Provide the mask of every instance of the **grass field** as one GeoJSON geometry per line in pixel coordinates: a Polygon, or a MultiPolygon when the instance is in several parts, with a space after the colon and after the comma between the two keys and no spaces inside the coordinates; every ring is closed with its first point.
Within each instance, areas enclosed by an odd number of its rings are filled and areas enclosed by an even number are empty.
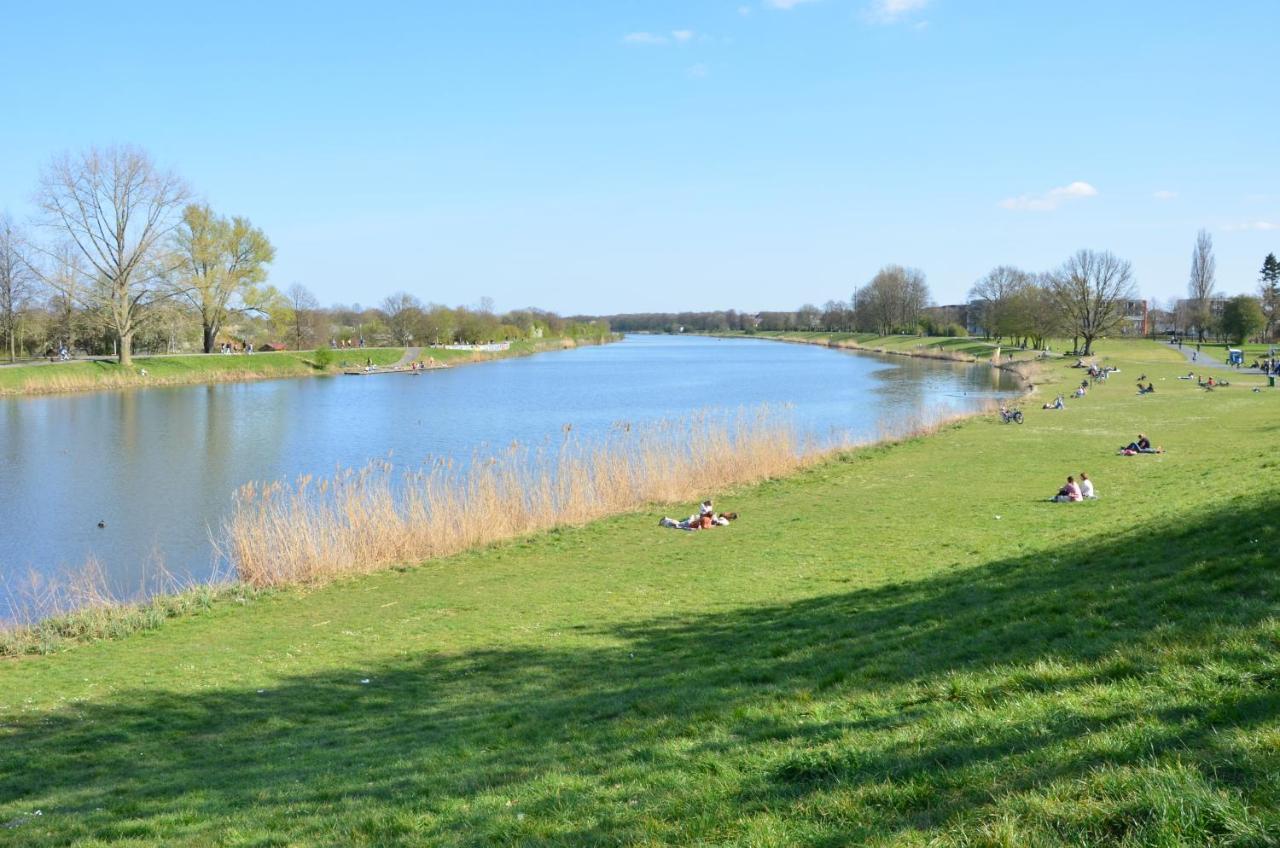
{"type": "MultiPolygon", "coordinates": [[[[196,354],[137,358],[128,368],[104,359],[35,365],[0,367],[0,396],[114,389],[136,387],[178,385],[330,375],[340,373],[344,367],[362,367],[370,360],[377,366],[396,364],[405,355],[405,348],[365,348],[332,351],[332,363],[323,369],[314,362],[314,351],[290,351],[227,356],[196,354]]],[[[429,356],[448,365],[530,354],[585,342],[558,338],[538,341],[516,341],[507,352],[477,352],[423,348],[422,361],[429,356]]]]}
{"type": "MultiPolygon", "coordinates": [[[[873,333],[837,332],[800,332],[766,331],[749,334],[732,334],[740,336],[815,344],[824,344],[836,347],[859,349],[878,352],[964,361],[988,360],[998,348],[1003,359],[1034,359],[1037,351],[1000,346],[989,340],[969,337],[925,337],[914,335],[895,335],[883,336],[873,333]]],[[[1052,346],[1058,350],[1066,349],[1060,343],[1052,346]]]]}
{"type": "MultiPolygon", "coordinates": [[[[688,535],[654,526],[666,506],[327,586],[214,604],[150,632],[0,664],[0,845],[563,845],[1264,846],[1280,844],[1280,572],[1280,391],[1251,392],[1252,377],[1211,393],[1176,379],[1186,362],[1166,345],[1110,342],[1100,352],[1122,371],[1059,413],[1028,400],[1024,426],[975,419],[930,437],[854,452],[789,478],[711,496],[743,517],[730,528],[688,535]],[[1094,477],[1101,499],[1076,505],[1046,502],[1069,472],[1094,477]],[[1119,457],[1114,452],[1143,430],[1168,453],[1119,457]],[[1132,386],[1144,372],[1158,392],[1139,398],[1132,386]]],[[[1044,377],[1069,387],[1081,373],[1057,362],[1044,377]]]]}

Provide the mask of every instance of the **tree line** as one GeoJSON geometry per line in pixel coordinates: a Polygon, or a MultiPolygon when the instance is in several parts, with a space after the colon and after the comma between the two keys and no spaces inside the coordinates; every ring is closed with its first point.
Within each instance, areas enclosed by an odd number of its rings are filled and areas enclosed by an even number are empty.
{"type": "Polygon", "coordinates": [[[675,332],[790,331],[857,332],[887,335],[902,333],[941,336],[978,335],[1042,350],[1052,338],[1073,338],[1073,349],[1088,354],[1098,338],[1116,334],[1175,334],[1205,340],[1211,338],[1238,342],[1253,338],[1275,338],[1280,326],[1280,262],[1270,253],[1263,262],[1257,295],[1222,296],[1217,289],[1216,266],[1211,235],[1203,231],[1197,234],[1188,282],[1188,296],[1159,309],[1138,297],[1131,264],[1107,251],[1079,250],[1051,271],[1037,273],[1006,265],[998,265],[971,286],[966,303],[940,307],[932,303],[924,272],[897,265],[884,266],[866,285],[856,288],[848,301],[828,300],[822,307],[808,303],[793,311],[726,311],[663,313],[639,313],[607,316],[611,326],[621,331],[675,332]]]}
{"type": "Polygon", "coordinates": [[[599,336],[609,332],[608,326],[590,319],[574,320],[531,307],[498,315],[487,297],[472,307],[425,304],[408,293],[397,293],[373,308],[340,305],[324,308],[307,288],[297,283],[282,291],[266,282],[275,251],[266,234],[246,217],[221,215],[207,204],[196,201],[189,186],[172,171],[161,168],[139,147],[119,146],[56,156],[41,173],[36,192],[37,213],[29,227],[22,227],[8,215],[0,215],[0,339],[9,360],[66,349],[97,355],[111,353],[127,366],[136,347],[152,352],[213,351],[223,345],[306,348],[359,339],[370,344],[471,343],[548,336],[599,336]]]}

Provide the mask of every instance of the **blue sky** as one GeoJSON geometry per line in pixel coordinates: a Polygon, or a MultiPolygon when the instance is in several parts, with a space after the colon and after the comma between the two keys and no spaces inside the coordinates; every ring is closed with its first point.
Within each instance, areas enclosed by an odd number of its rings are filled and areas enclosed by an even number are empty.
{"type": "Polygon", "coordinates": [[[277,246],[274,284],[305,283],[324,301],[374,303],[397,289],[451,305],[492,297],[501,309],[534,304],[567,313],[726,308],[785,308],[847,296],[886,262],[921,267],[938,302],[955,302],[993,264],[1048,269],[1079,247],[1105,248],[1133,261],[1141,293],[1163,299],[1183,292],[1197,228],[1214,234],[1223,291],[1253,290],[1264,254],[1280,250],[1280,5],[1273,0],[1230,2],[988,2],[984,0],[630,0],[595,2],[119,3],[9,3],[0,60],[0,208],[26,219],[38,172],[54,153],[94,144],[137,143],[180,172],[217,210],[246,215],[264,228],[277,246]]]}

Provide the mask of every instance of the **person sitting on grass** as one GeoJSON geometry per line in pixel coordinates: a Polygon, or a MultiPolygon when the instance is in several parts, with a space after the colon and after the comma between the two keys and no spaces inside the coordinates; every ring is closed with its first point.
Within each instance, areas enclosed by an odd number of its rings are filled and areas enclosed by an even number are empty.
{"type": "Polygon", "coordinates": [[[1060,393],[1056,398],[1054,402],[1043,404],[1042,409],[1047,410],[1060,410],[1065,408],[1063,396],[1060,393]]]}
{"type": "Polygon", "coordinates": [[[1052,499],[1055,502],[1077,502],[1082,500],[1082,496],[1080,488],[1072,476],[1068,476],[1066,483],[1052,499]]]}
{"type": "Polygon", "coordinates": [[[1079,486],[1080,492],[1083,499],[1096,499],[1097,497],[1095,488],[1093,483],[1085,472],[1081,472],[1079,486]]]}

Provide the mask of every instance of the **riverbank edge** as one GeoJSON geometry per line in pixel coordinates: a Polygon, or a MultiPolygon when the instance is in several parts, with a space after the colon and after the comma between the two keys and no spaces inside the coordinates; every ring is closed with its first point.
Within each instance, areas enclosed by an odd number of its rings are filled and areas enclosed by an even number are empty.
{"type": "MultiPolygon", "coordinates": [[[[100,602],[84,609],[43,619],[34,623],[0,627],[0,662],[63,652],[96,642],[124,638],[138,633],[159,630],[167,621],[210,612],[226,604],[246,605],[259,598],[286,592],[303,592],[339,581],[357,581],[379,571],[341,575],[317,584],[296,583],[280,586],[258,586],[236,578],[190,586],[176,592],[155,594],[142,601],[100,602]]],[[[775,481],[795,478],[823,465],[843,462],[862,454],[869,454],[887,447],[929,437],[966,424],[992,412],[988,408],[948,415],[925,424],[909,423],[902,431],[851,446],[846,444],[803,456],[788,471],[771,478],[738,484],[736,488],[749,489],[775,481]]],[[[488,542],[449,556],[515,543],[551,533],[574,523],[565,522],[530,533],[488,542]]],[[[600,516],[585,525],[668,505],[652,502],[634,509],[600,516]]],[[[422,566],[436,559],[389,564],[378,571],[422,566]]]]}
{"type": "MultiPolygon", "coordinates": [[[[17,390],[0,382],[0,398],[34,397],[142,388],[174,387],[339,376],[343,371],[343,365],[319,366],[308,358],[314,351],[290,351],[255,354],[254,361],[276,366],[289,362],[284,368],[252,369],[244,356],[225,357],[215,354],[188,354],[153,358],[158,365],[167,365],[180,358],[193,357],[202,367],[179,375],[156,375],[146,371],[150,359],[136,359],[127,371],[117,364],[96,360],[76,364],[100,364],[121,370],[114,373],[80,377],[59,372],[60,364],[15,366],[3,370],[21,372],[9,379],[23,382],[17,390]]],[[[528,341],[528,346],[501,351],[458,351],[423,347],[418,362],[430,355],[454,367],[609,343],[620,340],[621,333],[606,336],[577,338],[565,337],[528,341]]],[[[401,347],[335,351],[335,356],[356,354],[377,359],[375,365],[386,366],[398,361],[412,348],[401,347]],[[387,359],[389,351],[396,355],[387,359]]]]}
{"type": "MultiPolygon", "coordinates": [[[[950,353],[945,351],[909,350],[895,350],[884,347],[867,347],[851,339],[832,339],[831,334],[817,333],[811,335],[793,334],[763,334],[738,332],[709,334],[713,338],[750,339],[817,346],[860,353],[898,356],[966,364],[980,364],[985,362],[1012,375],[1020,382],[1023,398],[1033,396],[1044,379],[1040,359],[1019,359],[1011,356],[1006,362],[990,362],[991,359],[1000,348],[996,345],[990,345],[991,356],[982,358],[969,354],[950,353]]],[[[947,337],[922,337],[914,337],[923,340],[933,339],[939,342],[954,340],[947,337]]]]}

